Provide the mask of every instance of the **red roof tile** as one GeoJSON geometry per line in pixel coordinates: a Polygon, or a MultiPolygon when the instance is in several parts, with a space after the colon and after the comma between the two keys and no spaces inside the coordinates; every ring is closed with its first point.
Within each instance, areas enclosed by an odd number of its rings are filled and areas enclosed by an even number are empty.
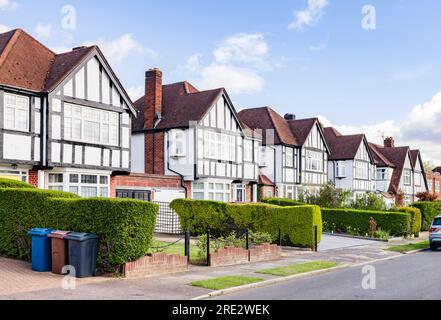
{"type": "Polygon", "coordinates": [[[274,186],[274,182],[269,179],[266,175],[259,175],[259,183],[260,185],[269,186],[274,186]]]}
{"type": "Polygon", "coordinates": [[[363,134],[351,135],[343,135],[335,129],[331,127],[327,127],[329,128],[324,128],[324,132],[325,138],[331,150],[331,153],[328,160],[349,160],[355,158],[359,148],[361,144],[365,141],[365,137],[363,134]]]}

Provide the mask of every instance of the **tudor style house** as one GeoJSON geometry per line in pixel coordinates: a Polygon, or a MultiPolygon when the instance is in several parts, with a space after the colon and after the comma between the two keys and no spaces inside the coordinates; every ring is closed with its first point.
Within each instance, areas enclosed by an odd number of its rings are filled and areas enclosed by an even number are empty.
{"type": "Polygon", "coordinates": [[[400,147],[396,147],[393,137],[385,138],[384,146],[371,143],[369,145],[373,155],[377,169],[376,185],[377,191],[382,193],[386,201],[389,205],[393,205],[399,202],[399,197],[403,197],[403,201],[406,205],[417,201],[416,194],[428,190],[428,185],[421,157],[419,150],[410,150],[408,146],[400,147]]]}
{"type": "Polygon", "coordinates": [[[134,109],[130,99],[100,50],[97,46],[75,48],[71,51],[61,54],[56,54],[22,30],[18,29],[0,35],[0,177],[26,181],[40,188],[73,192],[85,197],[101,196],[106,197],[111,195],[111,175],[130,172],[130,141],[131,119],[134,109]]]}
{"type": "Polygon", "coordinates": [[[235,109],[225,89],[219,89],[200,91],[186,81],[167,85],[162,84],[162,72],[158,69],[152,69],[146,72],[145,85],[145,95],[135,102],[138,118],[133,118],[132,137],[132,171],[136,173],[173,177],[179,177],[187,198],[236,202],[246,202],[257,201],[258,160],[261,143],[261,137],[245,126],[239,119],[235,109]]]}
{"type": "Polygon", "coordinates": [[[348,135],[343,135],[334,128],[330,127],[324,129],[325,138],[329,146],[332,151],[329,157],[328,168],[328,179],[333,182],[337,188],[344,190],[353,191],[352,201],[362,196],[369,192],[376,193],[376,171],[375,162],[367,140],[364,134],[348,135]]]}
{"type": "Polygon", "coordinates": [[[259,130],[263,138],[263,144],[260,163],[260,177],[262,197],[267,197],[271,195],[271,187],[273,187],[274,195],[281,198],[298,199],[300,194],[318,192],[321,186],[328,181],[328,158],[330,151],[325,139],[322,127],[317,118],[296,120],[294,115],[288,114],[283,117],[269,107],[246,109],[238,113],[241,121],[254,130],[259,130]]]}

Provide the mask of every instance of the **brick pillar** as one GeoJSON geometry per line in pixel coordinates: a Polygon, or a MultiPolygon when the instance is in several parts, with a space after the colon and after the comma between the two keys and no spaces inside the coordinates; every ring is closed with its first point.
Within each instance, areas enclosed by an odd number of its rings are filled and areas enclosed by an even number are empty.
{"type": "Polygon", "coordinates": [[[29,184],[30,184],[35,187],[38,188],[38,171],[32,170],[30,170],[29,173],[28,180],[29,184]]]}
{"type": "Polygon", "coordinates": [[[110,198],[116,198],[116,192],[117,180],[118,176],[111,176],[110,179],[110,198]]]}
{"type": "Polygon", "coordinates": [[[157,117],[158,114],[162,113],[162,72],[158,69],[151,69],[146,72],[145,79],[145,100],[144,123],[144,128],[149,129],[154,128],[157,117]]]}

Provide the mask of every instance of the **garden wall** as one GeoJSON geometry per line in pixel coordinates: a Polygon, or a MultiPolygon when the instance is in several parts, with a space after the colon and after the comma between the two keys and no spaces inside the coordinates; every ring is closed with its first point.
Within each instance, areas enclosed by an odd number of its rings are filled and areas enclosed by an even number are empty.
{"type": "Polygon", "coordinates": [[[226,247],[218,250],[214,253],[210,254],[210,266],[213,267],[234,265],[250,263],[257,262],[268,261],[280,259],[282,251],[280,246],[268,244],[261,244],[263,245],[256,246],[247,250],[243,248],[230,247],[226,247]]]}
{"type": "Polygon", "coordinates": [[[168,274],[183,272],[187,271],[188,267],[188,261],[187,257],[176,254],[171,255],[164,253],[153,253],[153,254],[145,256],[135,261],[126,263],[123,266],[123,275],[127,278],[138,278],[168,274]]]}

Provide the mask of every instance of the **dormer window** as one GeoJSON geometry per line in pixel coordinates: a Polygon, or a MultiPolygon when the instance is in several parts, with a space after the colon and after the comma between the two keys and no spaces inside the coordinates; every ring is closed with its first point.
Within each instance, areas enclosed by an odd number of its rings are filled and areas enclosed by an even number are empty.
{"type": "Polygon", "coordinates": [[[20,131],[29,131],[30,98],[29,97],[18,95],[13,94],[5,93],[4,98],[4,128],[6,129],[20,131]]]}

